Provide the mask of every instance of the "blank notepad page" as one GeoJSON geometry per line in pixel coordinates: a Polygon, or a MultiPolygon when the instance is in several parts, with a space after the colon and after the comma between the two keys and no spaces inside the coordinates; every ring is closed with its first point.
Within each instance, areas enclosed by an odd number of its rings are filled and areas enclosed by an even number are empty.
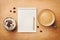
{"type": "Polygon", "coordinates": [[[18,8],[18,32],[36,32],[36,8],[18,8]]]}

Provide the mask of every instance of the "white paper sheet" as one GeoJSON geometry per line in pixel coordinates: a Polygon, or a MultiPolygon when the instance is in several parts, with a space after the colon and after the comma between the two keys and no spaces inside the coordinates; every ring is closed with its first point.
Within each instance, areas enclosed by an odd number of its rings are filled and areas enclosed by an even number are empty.
{"type": "Polygon", "coordinates": [[[36,32],[36,8],[18,8],[18,32],[36,32]]]}

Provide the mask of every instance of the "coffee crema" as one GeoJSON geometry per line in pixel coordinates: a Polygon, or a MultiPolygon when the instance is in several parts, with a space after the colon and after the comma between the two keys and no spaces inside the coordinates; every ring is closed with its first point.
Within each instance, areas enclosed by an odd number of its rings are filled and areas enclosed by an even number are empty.
{"type": "Polygon", "coordinates": [[[45,10],[42,10],[38,16],[38,22],[44,26],[51,26],[55,21],[55,16],[53,11],[52,13],[52,11],[48,9],[43,9],[45,10]]]}

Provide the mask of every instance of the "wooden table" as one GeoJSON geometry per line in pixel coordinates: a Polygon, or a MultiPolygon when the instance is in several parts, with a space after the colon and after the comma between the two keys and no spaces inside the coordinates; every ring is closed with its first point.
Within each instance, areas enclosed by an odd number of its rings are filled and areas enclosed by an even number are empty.
{"type": "MultiPolygon", "coordinates": [[[[60,40],[60,0],[0,0],[0,40],[60,40]],[[14,21],[15,19],[17,23],[18,24],[17,20],[18,16],[17,18],[18,15],[16,14],[18,14],[17,9],[18,7],[36,7],[37,9],[37,17],[41,11],[41,10],[45,9],[49,9],[53,11],[55,13],[56,19],[55,23],[56,23],[57,28],[49,27],[45,27],[39,24],[38,19],[37,20],[37,26],[39,26],[39,28],[37,28],[37,32],[35,33],[26,33],[28,32],[25,33],[17,32],[17,29],[16,27],[16,30],[11,32],[12,31],[7,31],[3,26],[3,21],[6,17],[10,17],[14,18],[14,21]],[[14,11],[16,11],[16,13],[12,12],[14,11]],[[12,9],[15,7],[16,9],[12,9]],[[11,13],[10,11],[11,9],[12,11],[11,13]]],[[[17,25],[17,27],[19,26],[17,25]]]]}

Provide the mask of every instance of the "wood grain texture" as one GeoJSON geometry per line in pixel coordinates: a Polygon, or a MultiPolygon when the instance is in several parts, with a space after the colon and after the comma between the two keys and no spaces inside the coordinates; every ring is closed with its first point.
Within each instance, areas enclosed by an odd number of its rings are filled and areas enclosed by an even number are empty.
{"type": "MultiPolygon", "coordinates": [[[[0,0],[0,40],[60,40],[60,0],[0,0]],[[17,23],[18,24],[17,17],[18,19],[18,15],[16,14],[18,14],[17,9],[20,7],[36,7],[37,9],[37,17],[41,11],[41,10],[45,9],[49,9],[53,11],[55,13],[56,19],[56,23],[55,21],[57,28],[49,27],[45,27],[39,24],[38,19],[37,20],[37,24],[39,27],[38,29],[37,27],[37,32],[35,33],[18,33],[17,31],[17,27],[15,31],[11,32],[6,30],[3,26],[3,20],[7,17],[12,17],[17,23]],[[17,12],[15,13],[13,13],[14,9],[13,11],[13,7],[16,7],[15,11],[17,12]],[[9,11],[12,10],[12,12],[9,11]],[[42,32],[39,31],[42,30],[42,32]]],[[[17,25],[17,26],[18,26],[19,25],[17,25]]]]}

